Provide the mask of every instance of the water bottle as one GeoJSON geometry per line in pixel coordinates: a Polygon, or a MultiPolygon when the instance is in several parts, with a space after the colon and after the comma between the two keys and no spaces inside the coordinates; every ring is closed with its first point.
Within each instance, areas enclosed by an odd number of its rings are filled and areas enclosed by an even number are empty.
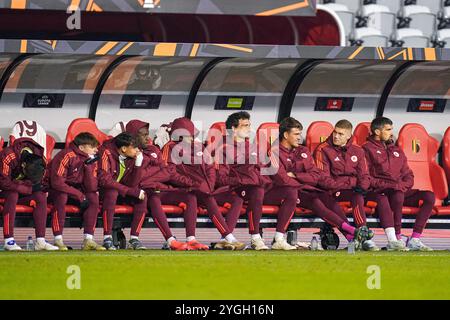
{"type": "Polygon", "coordinates": [[[34,242],[32,238],[32,236],[28,236],[26,243],[26,250],[29,251],[34,251],[35,249],[34,242]]]}
{"type": "Polygon", "coordinates": [[[349,242],[348,247],[348,254],[355,254],[355,244],[353,240],[349,242]]]}
{"type": "Polygon", "coordinates": [[[314,235],[311,241],[311,250],[315,251],[318,250],[318,241],[316,237],[314,235]]]}

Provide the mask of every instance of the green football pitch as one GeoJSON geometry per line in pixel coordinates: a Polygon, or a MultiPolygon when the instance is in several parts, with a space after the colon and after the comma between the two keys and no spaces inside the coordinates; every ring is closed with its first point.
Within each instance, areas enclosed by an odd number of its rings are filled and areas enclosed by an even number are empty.
{"type": "Polygon", "coordinates": [[[307,251],[285,252],[224,251],[220,252],[176,252],[152,250],[138,252],[123,250],[116,252],[84,252],[80,251],[58,252],[46,252],[0,253],[0,299],[190,299],[378,299],[450,299],[450,251],[445,251],[426,253],[392,252],[358,252],[353,256],[344,251],[311,252],[307,251]]]}

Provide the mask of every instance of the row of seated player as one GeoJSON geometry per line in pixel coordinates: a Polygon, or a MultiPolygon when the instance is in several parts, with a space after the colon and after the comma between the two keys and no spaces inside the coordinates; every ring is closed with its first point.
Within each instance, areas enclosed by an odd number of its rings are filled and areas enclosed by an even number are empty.
{"type": "MultiPolygon", "coordinates": [[[[440,143],[428,134],[421,124],[406,124],[400,131],[398,142],[406,153],[415,175],[417,187],[432,189],[438,194],[437,201],[436,213],[447,214],[447,211],[439,206],[447,197],[445,182],[442,178],[444,173],[447,177],[448,184],[450,184],[450,127],[446,131],[442,140],[443,164],[444,171],[436,162],[436,158],[440,143]],[[415,145],[417,148],[408,148],[415,145]]],[[[320,143],[324,142],[333,130],[333,125],[325,121],[315,121],[307,129],[305,144],[312,154],[320,143]]],[[[91,119],[75,119],[69,127],[65,142],[67,147],[77,134],[84,131],[91,132],[102,142],[112,137],[100,131],[91,119]]],[[[36,132],[44,129],[34,122],[28,121],[21,121],[16,124],[8,140],[11,145],[18,136],[16,132],[24,134],[31,133],[31,138],[36,138],[36,132]],[[25,125],[25,130],[19,129],[25,125]],[[33,130],[27,131],[27,126],[33,130]]],[[[258,127],[256,136],[266,140],[275,141],[279,123],[263,123],[258,127]]],[[[362,145],[370,134],[370,122],[363,122],[356,126],[353,134],[355,139],[354,143],[362,145]]],[[[209,131],[206,144],[212,144],[214,137],[213,130],[223,135],[226,131],[224,122],[217,122],[212,125],[209,131]]],[[[46,144],[46,151],[47,159],[51,159],[55,142],[54,138],[44,133],[46,144]]],[[[181,213],[182,209],[169,206],[165,209],[170,213],[181,213]]],[[[120,206],[117,213],[131,213],[130,208],[120,206]]],[[[268,207],[265,213],[276,213],[276,208],[268,207]]],[[[125,128],[126,123],[121,122],[113,128],[125,128]]],[[[31,208],[21,207],[19,211],[31,212],[31,208]]],[[[77,213],[78,209],[72,206],[69,212],[77,213]]],[[[415,212],[405,207],[405,214],[415,212]]],[[[109,133],[116,134],[121,130],[114,129],[109,133]]],[[[4,139],[0,137],[0,146],[3,146],[4,139]]],[[[298,213],[309,212],[300,209],[298,213]]],[[[205,213],[202,209],[199,213],[205,213]]],[[[373,213],[373,210],[366,210],[373,213]]]]}
{"type": "MultiPolygon", "coordinates": [[[[67,145],[79,132],[90,132],[95,135],[100,142],[103,142],[108,136],[98,130],[94,122],[88,119],[75,119],[69,128],[66,140],[67,145]]],[[[307,146],[312,150],[315,145],[323,141],[331,132],[333,128],[330,123],[316,122],[309,127],[307,133],[307,146]]],[[[436,177],[435,171],[439,168],[432,165],[437,149],[434,150],[433,140],[429,140],[429,143],[421,144],[420,149],[429,159],[424,159],[420,157],[409,161],[424,162],[431,167],[429,176],[436,177]]],[[[276,139],[276,135],[278,124],[274,123],[261,124],[257,131],[258,144],[268,143],[276,139]]],[[[446,185],[445,183],[442,192],[437,194],[437,204],[434,209],[434,214],[448,214],[447,208],[440,206],[442,199],[447,196],[446,185]]],[[[436,180],[439,184],[439,180],[435,178],[430,184],[426,185],[427,181],[416,183],[415,187],[427,189],[436,191],[436,180]]],[[[165,206],[166,213],[182,213],[183,209],[182,206],[165,206]]],[[[408,134],[401,133],[408,131],[409,126],[415,127],[415,125],[407,125],[400,131],[399,142],[401,146],[403,140],[408,138],[408,134]]],[[[361,137],[364,135],[363,131],[364,125],[361,125],[356,128],[355,133],[356,141],[360,141],[361,137]]],[[[279,207],[275,206],[265,206],[263,211],[267,214],[272,214],[277,213],[279,207]]],[[[131,213],[132,208],[125,206],[116,206],[116,213],[131,213]]],[[[20,206],[17,211],[28,212],[33,211],[32,207],[20,206]]],[[[219,132],[224,132],[222,123],[216,123],[211,127],[220,129],[219,132]]],[[[68,212],[77,213],[79,208],[72,206],[68,206],[68,212]]],[[[417,212],[417,208],[405,208],[404,213],[413,213],[417,212]]],[[[373,213],[375,204],[372,204],[366,209],[368,213],[373,213]]],[[[311,213],[307,210],[303,210],[297,207],[297,213],[311,213]]],[[[342,203],[348,213],[351,210],[347,203],[342,203]]],[[[226,204],[222,209],[223,214],[227,211],[226,204]]],[[[417,141],[417,132],[411,133],[417,141]]],[[[427,141],[424,137],[419,135],[421,141],[427,141]]],[[[432,139],[425,131],[425,137],[432,139]]],[[[416,151],[419,151],[419,144],[417,143],[416,151]]],[[[28,130],[20,130],[21,134],[28,130]]],[[[203,210],[199,210],[201,214],[206,212],[203,210]]],[[[421,129],[424,131],[423,127],[419,128],[419,134],[421,129]]],[[[45,142],[50,141],[46,137],[45,142]]],[[[420,169],[424,167],[419,165],[420,169]]],[[[15,138],[12,136],[10,140],[15,138]]],[[[44,138],[47,135],[43,134],[44,138]]],[[[365,134],[367,137],[367,130],[365,134]]],[[[245,209],[241,211],[244,213],[245,209]]]]}

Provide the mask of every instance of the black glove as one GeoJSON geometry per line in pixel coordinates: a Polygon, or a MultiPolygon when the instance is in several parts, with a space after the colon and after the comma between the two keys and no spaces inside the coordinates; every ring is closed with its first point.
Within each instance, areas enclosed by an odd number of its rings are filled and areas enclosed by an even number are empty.
{"type": "Polygon", "coordinates": [[[358,186],[357,187],[353,187],[352,189],[354,192],[359,193],[363,195],[366,195],[367,194],[367,190],[364,189],[358,186]]]}
{"type": "Polygon", "coordinates": [[[98,161],[101,158],[97,155],[96,155],[92,158],[90,158],[84,161],[85,164],[87,165],[92,164],[98,161]]]}
{"type": "Polygon", "coordinates": [[[81,211],[85,211],[89,206],[89,200],[86,198],[81,201],[79,206],[81,211]]]}
{"type": "Polygon", "coordinates": [[[35,192],[42,191],[43,187],[42,184],[38,183],[37,184],[33,184],[32,186],[32,190],[33,194],[35,192]]]}

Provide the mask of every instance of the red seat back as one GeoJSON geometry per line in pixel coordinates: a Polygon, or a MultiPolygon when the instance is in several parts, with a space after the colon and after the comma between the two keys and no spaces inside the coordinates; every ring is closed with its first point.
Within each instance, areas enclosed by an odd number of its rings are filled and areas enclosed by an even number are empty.
{"type": "Polygon", "coordinates": [[[88,132],[94,135],[99,142],[101,144],[110,137],[98,129],[97,125],[92,119],[86,118],[79,118],[73,120],[69,126],[67,133],[65,142],[67,147],[79,133],[88,132]]]}
{"type": "Polygon", "coordinates": [[[225,122],[216,122],[211,125],[211,126],[208,131],[206,143],[208,146],[214,144],[216,144],[220,138],[226,135],[226,129],[225,122]]]}
{"type": "Polygon", "coordinates": [[[411,123],[403,126],[399,133],[398,144],[405,153],[410,167],[414,174],[414,189],[427,190],[434,191],[436,198],[436,205],[440,205],[444,199],[448,196],[448,188],[444,170],[436,163],[436,157],[439,146],[439,142],[428,134],[426,130],[422,125],[415,123],[411,123]]]}
{"type": "Polygon", "coordinates": [[[52,154],[56,143],[55,138],[48,134],[46,136],[46,155],[47,161],[50,161],[52,158],[52,154]]]}
{"type": "Polygon", "coordinates": [[[0,151],[2,151],[4,143],[4,140],[1,136],[0,138],[0,151]]]}
{"type": "Polygon", "coordinates": [[[363,122],[358,124],[355,128],[353,133],[354,139],[354,143],[360,146],[364,144],[371,133],[370,128],[370,122],[363,122]]]}
{"type": "Polygon", "coordinates": [[[311,123],[307,130],[306,137],[306,147],[313,153],[317,146],[326,140],[333,131],[334,128],[332,124],[326,121],[316,121],[311,123]]]}
{"type": "Polygon", "coordinates": [[[443,138],[442,148],[442,152],[443,156],[442,155],[443,165],[446,174],[447,180],[448,185],[450,185],[450,126],[446,131],[443,138]]]}
{"type": "Polygon", "coordinates": [[[264,152],[264,150],[270,150],[270,146],[274,143],[273,142],[279,138],[279,124],[275,122],[269,122],[265,123],[262,123],[258,128],[256,134],[256,140],[258,148],[261,152],[264,152]],[[262,149],[260,148],[264,148],[264,145],[266,149],[262,149]]]}

